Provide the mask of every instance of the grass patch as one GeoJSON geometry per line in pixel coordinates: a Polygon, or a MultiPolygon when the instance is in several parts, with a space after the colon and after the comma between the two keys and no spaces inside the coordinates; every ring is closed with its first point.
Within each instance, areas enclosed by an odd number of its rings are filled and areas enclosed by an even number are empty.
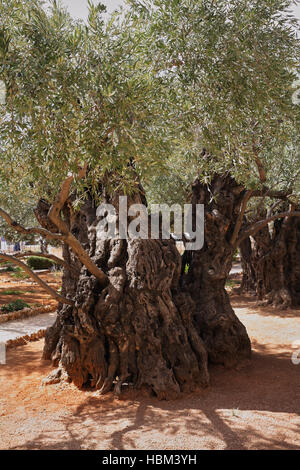
{"type": "Polygon", "coordinates": [[[16,279],[28,279],[29,277],[20,267],[16,267],[14,270],[13,274],[11,276],[16,279]]]}
{"type": "Polygon", "coordinates": [[[7,266],[1,271],[4,272],[14,272],[15,270],[16,269],[12,266],[7,266]]]}
{"type": "Polygon", "coordinates": [[[16,290],[11,290],[7,289],[9,290],[5,290],[1,292],[0,291],[0,295],[21,295],[25,292],[24,291],[16,290]]]}
{"type": "Polygon", "coordinates": [[[8,313],[22,310],[25,308],[30,308],[30,305],[25,302],[22,299],[18,299],[14,301],[4,305],[1,308],[1,312],[4,313],[8,313]]]}
{"type": "Polygon", "coordinates": [[[34,291],[32,290],[18,290],[8,289],[6,290],[0,291],[0,295],[20,295],[28,293],[34,293],[34,291]]]}

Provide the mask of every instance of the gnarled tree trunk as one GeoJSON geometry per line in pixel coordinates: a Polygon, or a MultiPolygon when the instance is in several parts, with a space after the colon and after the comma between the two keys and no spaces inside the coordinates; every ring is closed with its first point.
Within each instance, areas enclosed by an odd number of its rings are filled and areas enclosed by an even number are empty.
{"type": "Polygon", "coordinates": [[[248,246],[247,256],[245,256],[245,251],[241,251],[244,277],[249,277],[251,282],[243,283],[243,290],[249,292],[253,287],[256,295],[263,305],[271,304],[277,307],[286,308],[300,305],[300,222],[298,217],[290,217],[275,221],[274,226],[272,230],[267,226],[253,236],[252,243],[247,242],[248,246]]]}
{"type": "Polygon", "coordinates": [[[203,340],[211,362],[224,365],[229,367],[238,365],[249,359],[251,355],[251,345],[245,328],[235,314],[230,304],[229,297],[225,289],[225,284],[232,266],[233,255],[236,247],[231,243],[233,234],[239,217],[242,202],[245,196],[245,191],[243,187],[237,184],[235,180],[228,175],[224,176],[216,175],[208,186],[197,180],[193,183],[191,203],[196,204],[204,204],[205,216],[205,238],[204,247],[198,251],[185,254],[184,265],[189,257],[189,268],[187,274],[183,274],[182,285],[186,293],[190,295],[195,305],[195,318],[198,332],[203,340]]]}
{"type": "MultiPolygon", "coordinates": [[[[73,381],[78,387],[91,386],[105,393],[113,389],[118,395],[127,383],[138,389],[146,388],[161,399],[175,398],[182,392],[190,392],[209,383],[208,360],[228,366],[239,364],[250,357],[250,342],[245,329],[232,310],[225,288],[225,282],[231,267],[234,250],[229,242],[238,213],[244,190],[229,177],[216,177],[210,189],[197,182],[193,188],[193,202],[206,204],[205,248],[192,254],[190,270],[187,276],[182,275],[181,257],[173,240],[142,240],[104,239],[96,228],[98,223],[94,199],[90,195],[78,213],[73,214],[68,203],[64,208],[64,220],[71,232],[80,242],[95,264],[107,275],[109,282],[105,287],[77,260],[68,246],[64,247],[64,258],[71,268],[64,271],[62,295],[75,301],[75,306],[61,305],[56,323],[46,333],[44,358],[50,359],[57,368],[48,379],[49,384],[64,378],[73,381]],[[211,189],[217,199],[211,201],[211,189]]],[[[117,197],[103,194],[104,202],[113,204],[118,213],[117,197]]],[[[146,203],[141,189],[130,202],[137,203],[146,203]]]]}
{"type": "MultiPolygon", "coordinates": [[[[86,386],[94,387],[104,393],[113,389],[119,394],[123,385],[130,383],[137,389],[145,388],[153,392],[161,399],[175,398],[182,392],[189,392],[208,384],[207,353],[202,340],[196,330],[192,316],[194,305],[190,298],[179,290],[181,259],[174,242],[170,240],[145,240],[101,239],[96,229],[97,221],[95,202],[90,196],[78,214],[71,214],[66,207],[63,215],[72,233],[82,244],[94,262],[108,276],[109,282],[105,288],[101,287],[98,280],[77,261],[69,248],[65,246],[63,255],[71,267],[64,272],[62,294],[75,300],[75,306],[60,305],[57,321],[46,333],[44,358],[50,359],[57,368],[47,381],[52,383],[66,377],[79,387],[86,386]]],[[[107,196],[105,202],[114,202],[107,196]]]]}

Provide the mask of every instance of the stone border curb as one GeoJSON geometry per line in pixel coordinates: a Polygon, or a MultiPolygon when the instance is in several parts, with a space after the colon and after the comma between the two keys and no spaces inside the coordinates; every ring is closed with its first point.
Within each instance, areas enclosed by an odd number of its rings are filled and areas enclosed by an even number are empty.
{"type": "Polygon", "coordinates": [[[32,317],[40,314],[53,312],[57,310],[57,306],[47,306],[43,307],[31,308],[26,308],[22,310],[5,314],[0,314],[0,324],[6,323],[6,322],[10,321],[15,320],[32,317]]]}
{"type": "Polygon", "coordinates": [[[30,335],[26,335],[22,337],[17,338],[13,340],[10,340],[6,342],[6,348],[9,349],[13,348],[18,346],[25,345],[30,342],[37,341],[42,338],[45,337],[46,329],[42,329],[37,332],[30,335]]]}

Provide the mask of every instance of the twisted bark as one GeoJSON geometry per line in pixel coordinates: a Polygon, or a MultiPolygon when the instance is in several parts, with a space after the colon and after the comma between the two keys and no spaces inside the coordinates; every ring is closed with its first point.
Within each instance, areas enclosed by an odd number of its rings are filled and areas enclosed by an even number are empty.
{"type": "MultiPolygon", "coordinates": [[[[127,384],[137,389],[146,389],[152,392],[160,399],[176,398],[181,392],[190,392],[208,384],[207,352],[194,324],[193,313],[195,306],[189,296],[179,290],[181,259],[173,240],[125,240],[116,238],[103,240],[96,229],[97,221],[95,205],[91,196],[75,217],[66,212],[64,218],[93,261],[108,276],[109,282],[105,288],[83,265],[78,277],[65,272],[63,283],[63,292],[71,292],[75,302],[75,307],[61,306],[56,323],[46,333],[44,358],[51,359],[57,370],[47,379],[50,383],[66,376],[79,387],[92,386],[104,393],[113,389],[118,395],[127,384]]],[[[65,248],[64,257],[71,265],[73,261],[69,248],[65,248]]],[[[143,193],[134,196],[134,203],[143,202],[143,193]]],[[[105,196],[105,202],[112,202],[116,205],[116,197],[105,196]]]]}
{"type": "Polygon", "coordinates": [[[292,217],[289,211],[289,217],[277,219],[274,224],[273,230],[266,226],[252,237],[252,243],[246,242],[248,246],[247,254],[243,249],[242,253],[243,279],[242,290],[248,292],[254,290],[256,295],[263,305],[267,305],[271,304],[282,309],[300,305],[300,219],[297,217],[292,217]]]}
{"type": "Polygon", "coordinates": [[[202,250],[186,254],[189,258],[189,268],[187,274],[182,273],[182,285],[186,293],[190,295],[195,305],[195,316],[198,332],[203,340],[211,362],[221,364],[230,367],[241,363],[250,358],[251,352],[251,345],[245,328],[239,320],[231,307],[228,295],[225,289],[225,284],[232,266],[232,262],[235,246],[232,242],[237,236],[236,227],[241,219],[241,210],[249,196],[243,187],[237,184],[235,180],[228,175],[222,176],[216,174],[209,185],[202,184],[197,178],[193,186],[191,200],[193,204],[204,204],[205,214],[205,243],[202,250]]]}
{"type": "MultiPolygon", "coordinates": [[[[209,382],[208,361],[231,366],[239,364],[250,357],[251,348],[247,332],[232,310],[225,288],[225,283],[231,267],[235,243],[245,208],[250,195],[229,176],[220,177],[216,175],[210,186],[203,185],[198,181],[194,184],[192,200],[193,204],[205,204],[205,245],[202,250],[184,255],[190,257],[190,269],[186,276],[174,240],[123,240],[117,236],[112,239],[103,239],[97,229],[98,221],[94,197],[87,192],[85,201],[78,212],[73,212],[72,203],[74,196],[70,195],[71,177],[64,182],[57,200],[51,205],[41,200],[35,213],[43,228],[38,230],[57,238],[63,242],[64,269],[61,301],[56,322],[46,333],[43,357],[51,360],[56,369],[45,382],[52,383],[66,378],[79,387],[91,386],[105,393],[113,389],[118,394],[129,384],[137,389],[145,388],[163,399],[176,398],[180,393],[193,391],[209,382]]],[[[111,195],[102,190],[103,202],[113,204],[118,213],[118,193],[111,195]]],[[[139,184],[137,190],[128,203],[145,203],[145,196],[139,184]]]]}

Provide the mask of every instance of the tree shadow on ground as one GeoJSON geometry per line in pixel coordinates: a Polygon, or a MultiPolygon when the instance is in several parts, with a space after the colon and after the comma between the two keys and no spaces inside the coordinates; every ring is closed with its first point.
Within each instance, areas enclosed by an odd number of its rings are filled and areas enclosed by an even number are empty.
{"type": "Polygon", "coordinates": [[[0,381],[1,379],[2,371],[5,375],[5,379],[11,378],[15,378],[17,374],[19,379],[26,378],[33,374],[37,371],[37,362],[39,365],[39,372],[47,374],[49,370],[49,361],[41,360],[41,351],[36,351],[26,350],[23,344],[14,348],[7,348],[6,353],[7,359],[7,363],[4,365],[0,365],[0,381]]]}
{"type": "MultiPolygon", "coordinates": [[[[255,307],[255,300],[240,296],[232,298],[234,306],[247,309],[247,317],[251,322],[254,335],[252,340],[253,352],[252,362],[240,370],[227,370],[220,366],[210,366],[211,383],[209,388],[173,401],[166,402],[140,395],[127,394],[123,399],[118,400],[111,394],[101,397],[91,390],[76,391],[75,403],[67,398],[68,387],[63,400],[58,396],[57,400],[62,408],[45,415],[30,413],[23,427],[28,425],[28,431],[17,446],[9,446],[10,449],[108,449],[248,449],[300,449],[300,388],[299,377],[300,367],[293,364],[291,358],[293,351],[287,342],[283,344],[267,342],[281,340],[280,332],[281,322],[277,317],[298,317],[300,312],[296,310],[278,312],[271,308],[255,307]],[[261,322],[254,314],[276,317],[269,332],[271,318],[261,322]],[[267,328],[267,338],[263,336],[263,345],[255,337],[261,338],[260,328],[267,328]],[[45,421],[45,425],[41,427],[40,423],[45,421]]],[[[49,362],[40,360],[40,351],[31,351],[24,348],[17,348],[10,352],[6,377],[14,379],[17,372],[21,380],[30,381],[39,366],[39,373],[43,378],[49,371],[49,362]]],[[[56,385],[48,387],[54,397],[57,392],[56,385]]],[[[287,338],[291,338],[290,329],[295,323],[287,327],[287,338]]]]}
{"type": "Polygon", "coordinates": [[[95,392],[84,392],[86,397],[80,405],[72,408],[67,416],[53,416],[53,421],[47,430],[16,448],[21,449],[164,449],[249,449],[300,449],[300,441],[295,438],[300,432],[300,423],[298,419],[300,407],[299,367],[293,365],[288,353],[272,354],[267,347],[256,344],[251,365],[241,370],[226,370],[220,366],[211,366],[211,386],[207,389],[175,401],[162,402],[154,398],[133,396],[130,398],[118,400],[111,394],[101,397],[95,396],[95,392]],[[275,433],[266,428],[266,422],[271,428],[277,426],[275,433]]]}

